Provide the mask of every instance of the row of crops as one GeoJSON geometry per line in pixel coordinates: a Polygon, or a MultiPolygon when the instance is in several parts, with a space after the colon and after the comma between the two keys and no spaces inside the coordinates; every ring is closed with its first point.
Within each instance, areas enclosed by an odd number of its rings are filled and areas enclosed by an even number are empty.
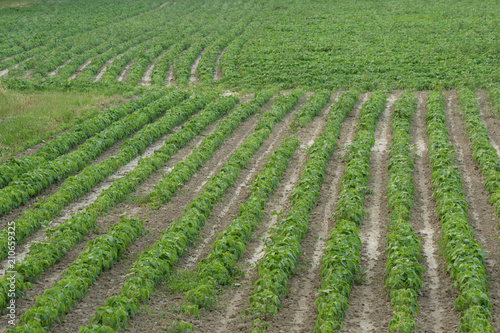
{"type": "MultiPolygon", "coordinates": [[[[100,222],[114,208],[125,202],[143,182],[162,168],[183,148],[200,138],[187,155],[156,180],[142,200],[142,209],[153,212],[173,200],[180,190],[199,173],[243,123],[251,117],[258,119],[251,132],[207,181],[174,221],[165,226],[156,239],[135,257],[117,294],[103,300],[88,323],[80,328],[80,332],[112,332],[125,329],[152,296],[158,285],[169,282],[182,258],[196,242],[216,207],[238,181],[242,173],[286,116],[288,120],[286,132],[253,177],[243,200],[230,222],[216,234],[210,248],[191,271],[192,282],[179,289],[184,295],[180,310],[186,317],[176,325],[187,331],[195,329],[189,318],[200,317],[218,307],[218,298],[242,274],[238,267],[244,254],[266,216],[264,212],[300,147],[305,144],[297,133],[303,133],[322,112],[324,120],[320,134],[307,147],[305,162],[288,198],[288,207],[269,232],[262,255],[255,268],[256,278],[246,298],[250,332],[265,332],[279,315],[290,289],[290,280],[300,272],[303,242],[322,188],[344,121],[356,106],[361,108],[354,138],[344,158],[345,167],[336,201],[333,227],[323,249],[315,299],[315,332],[341,332],[349,309],[351,292],[359,282],[362,246],[360,231],[366,216],[365,199],[369,192],[372,154],[379,115],[388,107],[386,93],[376,90],[362,106],[356,90],[340,92],[334,100],[330,90],[318,90],[312,94],[296,90],[281,94],[264,89],[243,103],[234,95],[222,96],[214,91],[192,94],[171,88],[151,92],[112,108],[53,139],[33,154],[2,163],[1,214],[8,217],[17,206],[24,210],[0,232],[0,241],[2,260],[33,235],[43,235],[42,240],[29,246],[29,252],[0,279],[0,306],[4,309],[16,299],[23,296],[50,269],[80,244],[86,243],[77,258],[64,269],[59,279],[35,298],[33,305],[21,314],[11,332],[45,332],[60,322],[82,300],[104,272],[111,269],[135,242],[148,233],[148,221],[128,213],[98,237],[88,237],[99,233],[100,222]],[[45,227],[69,205],[94,189],[160,139],[164,143],[149,156],[141,158],[135,167],[99,193],[91,203],[54,227],[45,227]],[[55,191],[29,209],[22,208],[57,182],[55,191]],[[96,158],[119,140],[123,140],[116,152],[96,163],[96,158]],[[200,136],[212,123],[211,133],[200,136]]],[[[474,236],[474,230],[467,222],[468,207],[453,146],[449,142],[443,96],[441,92],[429,92],[426,104],[426,126],[433,193],[441,226],[442,254],[457,297],[452,307],[460,313],[459,330],[463,332],[494,332],[492,321],[493,296],[489,292],[489,278],[486,272],[485,251],[474,236]]],[[[391,115],[392,142],[387,167],[387,208],[390,213],[387,223],[385,289],[393,312],[388,327],[391,332],[415,332],[424,271],[421,261],[421,243],[411,224],[414,197],[413,170],[414,156],[411,150],[412,121],[417,105],[414,93],[404,93],[395,102],[391,115]]],[[[500,160],[492,145],[474,92],[463,88],[458,94],[466,131],[474,157],[484,178],[484,186],[499,218],[497,206],[500,160]]],[[[493,103],[497,102],[498,92],[492,88],[490,95],[493,103]]]]}

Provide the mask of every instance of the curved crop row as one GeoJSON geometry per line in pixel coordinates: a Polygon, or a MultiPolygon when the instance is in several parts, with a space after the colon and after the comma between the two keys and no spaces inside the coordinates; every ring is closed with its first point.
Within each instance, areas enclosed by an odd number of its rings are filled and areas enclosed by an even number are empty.
{"type": "Polygon", "coordinates": [[[210,252],[200,263],[195,270],[200,281],[198,285],[186,292],[186,298],[198,307],[208,308],[215,303],[215,289],[217,285],[227,284],[236,272],[236,263],[244,252],[253,232],[264,217],[263,211],[267,205],[267,201],[279,184],[282,176],[286,169],[290,159],[300,144],[299,140],[292,136],[286,138],[283,142],[268,159],[260,174],[256,176],[250,185],[250,193],[247,200],[239,206],[239,214],[217,237],[210,252]]]}
{"type": "Polygon", "coordinates": [[[331,91],[326,89],[322,90],[316,91],[309,101],[293,116],[295,116],[290,126],[293,128],[304,127],[309,123],[312,119],[330,99],[331,95],[331,91]]]}
{"type": "Polygon", "coordinates": [[[35,298],[35,305],[21,315],[19,323],[7,332],[45,332],[49,326],[60,321],[79,299],[83,298],[89,289],[98,278],[101,273],[112,266],[124,253],[127,247],[145,232],[144,221],[139,219],[126,219],[122,217],[121,221],[115,225],[105,234],[88,242],[79,256],[62,274],[63,278],[57,282],[50,288],[45,290],[43,294],[35,298]]]}
{"type": "Polygon", "coordinates": [[[33,154],[16,159],[12,159],[0,165],[0,188],[4,187],[13,179],[17,176],[26,172],[45,162],[52,160],[66,153],[72,148],[81,143],[90,137],[100,132],[114,122],[158,99],[164,95],[164,91],[159,90],[150,92],[140,98],[127,102],[120,106],[112,107],[100,114],[80,124],[75,126],[67,132],[61,134],[41,147],[33,154]]]}
{"type": "MultiPolygon", "coordinates": [[[[136,186],[165,164],[170,157],[202,131],[207,126],[229,110],[238,101],[233,97],[224,97],[212,103],[184,125],[182,129],[167,138],[164,145],[151,156],[140,160],[136,168],[130,172],[124,177],[114,181],[112,185],[101,193],[94,202],[83,211],[76,214],[57,227],[47,230],[49,238],[43,242],[32,245],[28,254],[22,262],[16,264],[15,269],[18,273],[16,277],[17,296],[29,286],[27,282],[35,279],[64,255],[77,244],[82,241],[84,237],[91,229],[95,229],[98,217],[103,215],[112,207],[123,201],[127,195],[133,191],[136,186]]],[[[4,278],[0,280],[0,306],[5,308],[10,282],[4,278]]]]}
{"type": "Polygon", "coordinates": [[[198,169],[213,155],[216,150],[224,141],[238,126],[243,121],[253,114],[271,98],[272,94],[268,91],[264,91],[257,94],[253,100],[240,106],[226,118],[221,121],[213,132],[205,137],[197,148],[184,160],[180,162],[154,186],[153,190],[147,195],[147,200],[151,202],[151,206],[158,208],[162,204],[170,200],[179,187],[180,187],[197,172],[198,169]]]}
{"type": "Polygon", "coordinates": [[[299,181],[290,196],[290,209],[285,218],[278,222],[273,229],[265,250],[265,254],[259,264],[258,269],[259,278],[255,283],[254,291],[248,299],[251,313],[255,318],[252,324],[254,332],[263,332],[268,324],[260,322],[276,315],[282,299],[288,292],[288,280],[296,270],[302,250],[300,243],[307,230],[310,214],[317,200],[326,170],[326,166],[334,151],[343,121],[354,105],[357,99],[357,93],[347,92],[332,106],[322,133],[309,149],[309,158],[299,177],[299,181]]]}
{"type": "Polygon", "coordinates": [[[412,315],[418,313],[418,292],[422,286],[421,276],[424,270],[423,266],[419,264],[421,245],[419,239],[408,222],[411,217],[411,213],[414,197],[414,185],[412,177],[414,165],[410,149],[411,141],[410,132],[412,118],[415,112],[416,100],[412,93],[406,93],[397,100],[394,107],[392,122],[392,143],[389,153],[388,171],[389,179],[387,186],[388,207],[390,211],[389,219],[390,223],[386,249],[387,258],[385,283],[394,313],[389,325],[390,332],[414,332],[416,325],[412,315]]]}
{"type": "MultiPolygon", "coordinates": [[[[72,177],[68,177],[59,187],[55,194],[36,205],[34,209],[25,210],[14,223],[16,232],[15,241],[19,242],[38,229],[47,221],[59,214],[64,206],[91,190],[93,187],[144,151],[148,145],[168,133],[171,129],[184,121],[216,97],[212,95],[197,95],[192,98],[169,110],[164,117],[153,123],[146,126],[131,138],[127,139],[116,154],[99,163],[88,166],[81,172],[72,177]]],[[[8,229],[2,229],[0,233],[0,258],[5,258],[12,243],[8,238],[8,229]]]]}
{"type": "Polygon", "coordinates": [[[136,262],[130,272],[132,277],[127,280],[118,294],[107,299],[104,306],[97,310],[93,320],[94,324],[80,328],[80,332],[111,332],[117,329],[123,328],[132,316],[137,313],[140,302],[147,300],[157,284],[168,275],[179,258],[195,240],[215,205],[235,182],[240,172],[274,129],[274,125],[282,119],[292,108],[298,100],[301,94],[300,92],[294,92],[281,98],[281,102],[264,116],[260,121],[256,129],[230,157],[223,167],[205,184],[202,192],[184,210],[180,219],[172,223],[156,243],[144,252],[136,262]]]}
{"type": "Polygon", "coordinates": [[[370,163],[371,149],[375,142],[374,134],[377,121],[385,106],[386,96],[383,92],[374,92],[368,101],[363,105],[356,135],[349,149],[348,161],[341,182],[335,216],[335,227],[331,232],[321,260],[321,283],[317,293],[319,297],[316,302],[318,314],[314,331],[319,333],[336,332],[342,328],[349,297],[352,285],[359,270],[361,242],[359,236],[359,227],[362,223],[365,215],[363,208],[364,201],[370,174],[370,163]]]}
{"type": "Polygon", "coordinates": [[[433,195],[437,203],[437,212],[442,225],[441,237],[442,241],[442,251],[447,263],[446,267],[452,279],[452,285],[461,295],[454,301],[454,308],[461,311],[460,332],[495,332],[488,319],[491,315],[491,306],[488,290],[488,278],[486,274],[484,261],[485,253],[473,236],[474,230],[467,224],[467,205],[461,179],[456,162],[453,148],[449,142],[442,94],[437,92],[431,92],[428,97],[426,118],[427,127],[426,131],[429,141],[429,157],[432,170],[431,178],[433,189],[433,195]]]}
{"type": "Polygon", "coordinates": [[[86,165],[116,142],[153,121],[167,110],[184,100],[189,95],[182,91],[175,91],[170,94],[129,115],[114,123],[95,136],[89,139],[72,152],[45,163],[33,170],[19,176],[16,180],[0,190],[0,214],[3,214],[23,204],[31,197],[35,195],[55,182],[64,178],[72,173],[82,170],[86,165]]]}

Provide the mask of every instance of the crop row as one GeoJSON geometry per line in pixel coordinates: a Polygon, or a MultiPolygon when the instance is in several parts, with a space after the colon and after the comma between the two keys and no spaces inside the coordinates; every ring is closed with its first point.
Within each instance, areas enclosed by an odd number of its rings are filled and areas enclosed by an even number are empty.
{"type": "Polygon", "coordinates": [[[385,106],[386,96],[383,92],[374,92],[362,108],[357,132],[353,141],[349,148],[349,154],[338,196],[337,207],[335,214],[335,225],[327,241],[321,261],[321,283],[317,293],[319,297],[316,302],[318,313],[314,332],[336,332],[342,328],[351,288],[359,271],[361,241],[359,237],[359,227],[362,223],[365,216],[363,205],[370,175],[370,165],[371,149],[375,142],[374,133],[378,119],[385,106]]]}
{"type": "MultiPolygon", "coordinates": [[[[62,257],[77,244],[82,241],[84,236],[92,229],[96,228],[97,219],[108,211],[110,207],[117,205],[124,200],[126,196],[134,190],[136,186],[165,164],[169,158],[189,141],[199,134],[202,129],[228,111],[236,102],[235,97],[226,97],[213,102],[192,119],[186,123],[182,129],[167,138],[164,145],[151,156],[140,160],[136,168],[130,172],[124,177],[117,180],[107,189],[102,192],[92,204],[86,207],[85,211],[77,213],[60,225],[47,231],[49,237],[46,241],[32,245],[28,254],[23,261],[15,266],[17,273],[16,280],[18,295],[29,286],[28,281],[32,281],[62,257]]],[[[0,279],[1,292],[0,297],[0,305],[5,305],[9,283],[6,279],[0,279]]]]}
{"type": "Polygon", "coordinates": [[[431,92],[428,96],[426,119],[427,127],[426,131],[429,141],[429,157],[432,170],[431,178],[433,189],[433,195],[437,203],[437,212],[441,222],[441,228],[442,252],[446,260],[446,268],[452,278],[452,285],[460,294],[454,303],[455,309],[461,311],[461,316],[459,330],[463,332],[495,332],[488,319],[491,315],[491,306],[488,290],[488,278],[485,272],[485,253],[473,236],[474,230],[467,224],[467,205],[460,175],[458,169],[453,148],[449,142],[442,94],[438,92],[431,92]]]}
{"type": "Polygon", "coordinates": [[[269,198],[280,183],[282,175],[285,171],[291,158],[301,142],[292,136],[286,138],[268,159],[260,174],[256,175],[250,186],[250,193],[246,201],[239,206],[238,216],[217,236],[217,240],[213,244],[210,252],[200,263],[196,269],[196,274],[200,282],[186,292],[186,298],[197,307],[210,308],[215,302],[216,286],[227,284],[236,273],[236,263],[244,252],[253,232],[264,217],[263,211],[269,198]]]}
{"type": "Polygon", "coordinates": [[[472,145],[473,157],[481,168],[481,172],[485,180],[484,184],[485,188],[490,195],[489,199],[490,203],[494,206],[497,217],[500,218],[500,160],[495,149],[490,143],[488,132],[486,127],[482,121],[477,99],[473,91],[465,89],[459,92],[460,105],[465,119],[465,126],[467,135],[472,145]]]}
{"type": "MultiPolygon", "coordinates": [[[[309,216],[319,195],[320,188],[323,182],[327,164],[335,148],[342,124],[346,116],[354,105],[357,99],[357,94],[353,92],[345,92],[331,108],[321,135],[315,141],[309,149],[309,158],[299,177],[298,183],[290,195],[290,209],[285,218],[278,222],[272,231],[266,246],[264,255],[258,266],[259,279],[255,283],[254,291],[248,299],[251,314],[256,317],[253,322],[254,332],[260,332],[266,329],[268,323],[263,323],[262,319],[266,320],[276,315],[282,299],[288,292],[288,280],[296,270],[298,265],[298,260],[302,252],[300,243],[308,228],[309,216]]],[[[315,101],[309,105],[315,106],[316,114],[323,105],[315,101]]]]}
{"type": "MultiPolygon", "coordinates": [[[[250,102],[239,107],[229,116],[219,123],[215,131],[203,139],[199,147],[195,149],[191,155],[183,161],[179,162],[170,173],[166,174],[164,178],[157,183],[146,199],[151,202],[151,206],[158,207],[162,204],[170,200],[173,195],[177,190],[181,186],[212,156],[216,150],[222,143],[237,127],[241,122],[256,112],[259,107],[263,105],[270,99],[271,94],[268,90],[257,94],[255,98],[250,102]]],[[[282,105],[289,104],[294,105],[298,99],[297,94],[283,97],[275,102],[273,108],[277,108],[278,105],[282,105]]]]}
{"type": "MultiPolygon", "coordinates": [[[[185,101],[180,105],[169,110],[164,117],[153,123],[146,126],[131,138],[126,140],[116,155],[110,157],[99,163],[88,166],[81,172],[72,177],[68,177],[58,188],[56,192],[48,198],[41,202],[36,204],[34,209],[24,210],[20,217],[14,222],[16,234],[15,240],[19,242],[33,232],[37,230],[47,221],[59,214],[64,206],[91,190],[95,186],[145,150],[147,146],[167,133],[209,102],[215,98],[211,94],[199,95],[185,101]]],[[[0,231],[0,250],[3,248],[5,255],[11,243],[7,236],[7,229],[0,231]]]]}
{"type": "Polygon", "coordinates": [[[112,107],[100,114],[80,124],[75,126],[70,130],[61,134],[41,147],[33,154],[10,160],[0,165],[0,188],[4,187],[17,176],[26,172],[45,162],[52,160],[66,153],[72,148],[105,129],[107,127],[114,122],[122,118],[138,109],[143,107],[164,95],[164,91],[159,90],[150,92],[139,98],[125,103],[120,106],[112,107]]]}
{"type": "Polygon", "coordinates": [[[257,128],[229,158],[225,164],[204,186],[203,190],[198,195],[183,211],[181,218],[170,225],[156,243],[142,253],[129,272],[131,276],[124,284],[121,290],[118,294],[107,299],[104,306],[98,309],[93,319],[94,324],[81,327],[79,332],[110,332],[123,328],[133,315],[137,313],[141,302],[147,300],[157,284],[168,275],[179,258],[195,240],[215,205],[235,182],[239,174],[272,131],[275,123],[279,122],[292,108],[298,100],[300,93],[295,92],[282,97],[283,100],[294,100],[295,103],[277,103],[259,122],[257,128]]]}
{"type": "Polygon", "coordinates": [[[416,100],[412,93],[405,93],[396,101],[392,115],[392,144],[389,152],[387,194],[389,213],[389,232],[387,239],[386,252],[387,256],[385,286],[391,300],[391,305],[394,311],[389,327],[391,332],[414,332],[416,326],[413,315],[418,313],[418,293],[422,285],[421,276],[424,270],[423,266],[419,263],[421,256],[420,252],[421,246],[419,239],[409,223],[414,197],[414,183],[412,177],[414,165],[410,150],[411,142],[410,132],[412,119],[415,112],[416,100]]]}
{"type": "Polygon", "coordinates": [[[187,94],[181,91],[174,91],[166,96],[133,113],[126,116],[118,121],[113,123],[104,130],[95,136],[89,139],[78,147],[78,149],[68,154],[60,156],[54,160],[44,163],[37,168],[21,175],[7,186],[0,190],[0,214],[3,214],[25,203],[30,198],[56,182],[75,172],[82,170],[86,165],[116,142],[153,121],[164,113],[168,109],[185,99],[187,94]]]}
{"type": "Polygon", "coordinates": [[[41,296],[36,297],[34,306],[21,315],[19,323],[7,332],[45,332],[47,328],[61,320],[71,309],[79,299],[83,298],[89,289],[98,278],[101,273],[113,265],[124,253],[127,246],[131,244],[145,232],[144,221],[137,219],[126,219],[122,217],[121,221],[110,228],[107,233],[88,242],[80,255],[62,274],[63,278],[57,282],[50,288],[45,290],[41,296]]]}

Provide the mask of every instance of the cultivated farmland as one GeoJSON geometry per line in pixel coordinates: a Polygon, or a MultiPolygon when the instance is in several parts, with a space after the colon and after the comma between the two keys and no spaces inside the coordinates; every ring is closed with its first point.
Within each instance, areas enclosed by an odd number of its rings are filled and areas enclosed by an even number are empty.
{"type": "Polygon", "coordinates": [[[267,1],[134,1],[41,1],[7,4],[0,11],[0,96],[14,92],[18,94],[45,92],[123,95],[123,101],[93,114],[29,150],[2,160],[0,171],[0,332],[415,332],[500,332],[500,159],[499,10],[496,1],[473,2],[418,1],[410,6],[402,1],[267,1]]]}

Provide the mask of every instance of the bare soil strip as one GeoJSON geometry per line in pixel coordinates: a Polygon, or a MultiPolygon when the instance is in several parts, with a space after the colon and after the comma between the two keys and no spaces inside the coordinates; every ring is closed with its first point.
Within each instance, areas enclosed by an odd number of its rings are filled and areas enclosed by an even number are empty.
{"type": "Polygon", "coordinates": [[[175,79],[173,68],[172,65],[167,71],[167,73],[165,81],[165,85],[168,87],[176,84],[175,79]]]}
{"type": "Polygon", "coordinates": [[[54,77],[56,76],[58,71],[65,66],[71,61],[71,59],[67,59],[69,60],[66,60],[63,64],[59,65],[56,69],[48,74],[49,77],[54,77]]]}
{"type": "Polygon", "coordinates": [[[290,293],[282,302],[283,307],[276,318],[270,324],[269,333],[290,332],[310,332],[314,327],[317,313],[314,303],[316,299],[315,292],[320,283],[320,260],[323,253],[323,248],[334,223],[332,216],[337,200],[337,194],[340,187],[340,183],[346,164],[343,157],[354,138],[356,126],[362,105],[368,98],[369,94],[363,94],[354,108],[346,118],[342,127],[338,141],[338,146],[327,166],[324,184],[321,189],[317,205],[311,214],[308,232],[302,241],[303,251],[301,260],[303,264],[302,268],[290,281],[290,293]]]}
{"type": "MultiPolygon", "coordinates": [[[[151,232],[131,246],[123,261],[115,265],[107,272],[100,277],[99,281],[90,288],[86,298],[79,303],[64,319],[62,323],[53,328],[53,332],[76,332],[80,326],[87,324],[94,314],[96,309],[103,305],[106,298],[115,294],[120,290],[126,273],[140,253],[148,246],[153,244],[160,235],[161,231],[168,227],[171,222],[180,218],[182,211],[194,198],[199,193],[195,190],[213,168],[217,162],[223,159],[227,159],[236,142],[241,141],[241,137],[249,135],[253,130],[257,120],[255,114],[238,127],[231,137],[227,139],[200,171],[177,192],[172,201],[164,205],[158,210],[151,210],[132,201],[123,203],[116,207],[105,217],[99,220],[100,228],[104,230],[108,228],[118,221],[120,215],[125,214],[129,217],[140,217],[146,221],[146,227],[151,232]]],[[[202,140],[204,135],[197,138],[189,147],[184,147],[171,159],[170,163],[177,163],[189,155],[193,146],[197,145],[202,140]]],[[[148,183],[149,188],[141,187],[141,193],[149,193],[152,189],[154,183],[148,183]]]]}
{"type": "Polygon", "coordinates": [[[222,74],[220,66],[220,60],[221,58],[224,54],[226,50],[225,48],[220,54],[219,52],[216,62],[214,77],[213,79],[216,80],[222,79],[222,74]]]}
{"type": "Polygon", "coordinates": [[[91,63],[92,59],[93,58],[90,58],[81,65],[78,67],[77,71],[68,78],[69,81],[74,79],[78,77],[85,68],[91,63]]]}
{"type": "Polygon", "coordinates": [[[149,66],[147,67],[143,77],[140,84],[141,85],[151,86],[151,78],[154,67],[159,58],[163,55],[164,52],[162,52],[155,58],[153,60],[149,66]]]}
{"type": "Polygon", "coordinates": [[[415,185],[414,205],[412,209],[412,217],[410,223],[422,243],[422,257],[421,264],[426,268],[422,276],[423,285],[419,300],[419,314],[415,316],[418,332],[429,332],[442,333],[454,331],[459,320],[457,313],[453,309],[453,302],[458,295],[450,290],[451,279],[446,273],[446,263],[439,250],[440,230],[440,223],[436,211],[436,203],[432,198],[431,169],[428,157],[428,141],[425,132],[425,104],[427,100],[427,93],[421,91],[417,95],[417,111],[411,127],[412,146],[416,153],[413,177],[415,185]]]}
{"type": "Polygon", "coordinates": [[[192,84],[199,84],[199,80],[197,70],[201,57],[205,50],[203,50],[196,58],[191,67],[190,73],[191,75],[189,79],[189,83],[192,84]]]}
{"type": "Polygon", "coordinates": [[[120,82],[126,82],[127,77],[133,64],[133,63],[131,60],[124,68],[120,75],[118,76],[117,80],[120,82]]]}
{"type": "Polygon", "coordinates": [[[465,126],[459,106],[458,96],[456,91],[449,91],[444,93],[446,114],[448,121],[448,131],[457,156],[457,161],[462,180],[468,206],[468,224],[475,229],[474,237],[486,252],[485,264],[486,272],[489,277],[489,289],[490,299],[493,306],[491,322],[495,329],[500,329],[500,269],[498,260],[500,257],[500,250],[498,242],[498,235],[497,228],[498,220],[495,215],[493,206],[488,203],[488,194],[484,188],[484,179],[481,174],[479,166],[473,159],[470,143],[466,135],[465,126]]]}
{"type": "Polygon", "coordinates": [[[104,75],[106,73],[107,67],[108,66],[112,64],[115,58],[110,58],[112,59],[107,60],[98,73],[93,79],[92,81],[95,82],[99,81],[104,75]]]}

